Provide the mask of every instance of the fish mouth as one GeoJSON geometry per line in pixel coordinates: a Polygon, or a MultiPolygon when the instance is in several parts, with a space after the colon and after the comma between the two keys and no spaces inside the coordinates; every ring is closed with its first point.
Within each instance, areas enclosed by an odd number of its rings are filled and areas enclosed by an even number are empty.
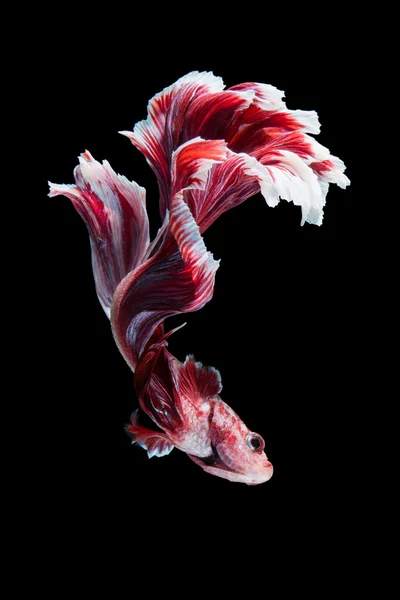
{"type": "Polygon", "coordinates": [[[215,448],[213,454],[209,456],[200,458],[196,456],[189,454],[188,455],[191,460],[204,469],[207,467],[208,468],[218,469],[234,473],[237,472],[224,463],[218,454],[215,448]]]}
{"type": "Polygon", "coordinates": [[[268,461],[264,470],[258,474],[248,474],[236,471],[225,464],[218,455],[218,454],[203,458],[201,458],[188,454],[189,458],[199,466],[202,467],[205,472],[235,482],[245,483],[252,486],[266,482],[272,477],[273,471],[273,465],[268,461]]]}
{"type": "Polygon", "coordinates": [[[273,472],[273,465],[267,460],[266,464],[263,469],[263,470],[258,476],[258,480],[253,483],[248,484],[250,485],[255,485],[266,482],[267,481],[272,478],[273,472]]]}

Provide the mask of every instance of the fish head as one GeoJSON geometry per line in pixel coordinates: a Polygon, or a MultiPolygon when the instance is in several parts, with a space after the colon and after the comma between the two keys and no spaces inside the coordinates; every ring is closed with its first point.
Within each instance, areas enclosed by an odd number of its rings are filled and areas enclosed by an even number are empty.
{"type": "Polygon", "coordinates": [[[201,466],[206,472],[232,481],[245,483],[249,485],[256,485],[268,481],[272,476],[274,468],[266,456],[264,439],[257,433],[250,430],[232,409],[220,399],[215,404],[210,426],[211,441],[213,452],[212,456],[200,459],[191,456],[192,460],[201,466]]]}

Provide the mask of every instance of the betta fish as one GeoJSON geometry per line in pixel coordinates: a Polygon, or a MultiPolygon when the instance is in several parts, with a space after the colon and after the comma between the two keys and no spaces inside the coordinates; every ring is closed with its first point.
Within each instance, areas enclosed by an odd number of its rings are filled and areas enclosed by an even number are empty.
{"type": "Polygon", "coordinates": [[[140,407],[134,412],[126,429],[133,441],[147,451],[149,457],[168,455],[174,447],[184,452],[206,472],[233,481],[255,485],[271,479],[273,468],[264,451],[265,443],[260,435],[249,430],[239,417],[221,398],[221,376],[215,368],[204,366],[191,355],[182,363],[167,350],[168,340],[177,329],[165,331],[165,321],[169,317],[199,310],[212,298],[218,262],[206,248],[203,234],[221,214],[260,192],[272,208],[283,198],[301,207],[302,223],[321,224],[329,182],[344,188],[349,184],[344,164],[311,136],[319,133],[318,117],[314,111],[289,110],[283,101],[284,93],[270,85],[249,82],[225,89],[222,79],[210,73],[191,72],[158,94],[149,102],[147,119],[136,124],[133,131],[121,131],[146,158],[158,181],[161,225],[154,239],[150,241],[145,189],[115,172],[107,161],[97,162],[88,151],[83,153],[74,172],[75,185],[50,185],[50,196],[64,195],[69,198],[86,224],[90,237],[93,271],[98,298],[109,319],[117,346],[134,373],[134,383],[140,407]],[[140,423],[140,409],[155,423],[153,430],[140,423]]]}

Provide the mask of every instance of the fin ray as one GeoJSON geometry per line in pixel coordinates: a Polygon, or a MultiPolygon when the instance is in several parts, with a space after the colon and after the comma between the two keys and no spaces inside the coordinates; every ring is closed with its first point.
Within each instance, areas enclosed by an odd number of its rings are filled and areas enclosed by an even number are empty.
{"type": "Polygon", "coordinates": [[[164,456],[170,453],[174,447],[166,434],[152,430],[138,424],[138,409],[131,416],[131,423],[125,427],[128,434],[130,434],[132,438],[132,443],[136,443],[146,450],[149,458],[152,458],[153,456],[160,457],[164,456]]]}

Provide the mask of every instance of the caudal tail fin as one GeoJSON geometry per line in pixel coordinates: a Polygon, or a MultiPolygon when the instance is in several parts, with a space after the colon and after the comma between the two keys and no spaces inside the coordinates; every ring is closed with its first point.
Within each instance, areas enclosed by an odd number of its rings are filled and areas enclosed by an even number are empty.
{"type": "Polygon", "coordinates": [[[79,157],[79,164],[74,170],[75,185],[57,185],[49,182],[50,190],[49,197],[63,195],[69,198],[87,226],[90,238],[92,254],[92,262],[97,294],[103,308],[109,318],[114,292],[121,280],[131,271],[144,262],[149,252],[149,226],[146,208],[146,190],[115,172],[107,161],[97,162],[87,150],[79,157]]]}

